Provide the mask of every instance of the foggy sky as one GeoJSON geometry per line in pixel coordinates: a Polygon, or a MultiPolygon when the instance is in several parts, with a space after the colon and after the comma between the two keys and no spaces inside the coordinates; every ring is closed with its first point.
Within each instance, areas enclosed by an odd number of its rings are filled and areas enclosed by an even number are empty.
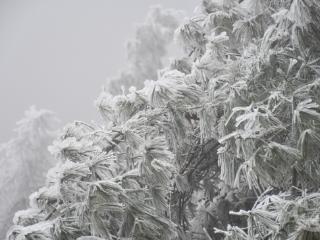
{"type": "Polygon", "coordinates": [[[127,39],[133,36],[135,23],[143,22],[150,6],[157,5],[183,10],[190,14],[199,1],[195,0],[128,0],[124,1],[114,0],[0,0],[0,124],[0,142],[6,141],[13,135],[12,130],[15,126],[15,122],[22,118],[24,110],[33,104],[40,108],[44,108],[55,111],[63,124],[75,120],[82,120],[87,121],[97,118],[97,113],[93,105],[93,101],[98,95],[107,78],[115,75],[125,65],[125,44],[127,39]]]}

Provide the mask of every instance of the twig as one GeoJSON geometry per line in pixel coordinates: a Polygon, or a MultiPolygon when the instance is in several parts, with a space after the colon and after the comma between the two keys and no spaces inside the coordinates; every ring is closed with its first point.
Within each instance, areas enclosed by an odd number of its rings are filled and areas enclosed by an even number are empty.
{"type": "Polygon", "coordinates": [[[205,234],[209,240],[213,240],[209,234],[205,227],[203,227],[203,230],[205,234]]]}

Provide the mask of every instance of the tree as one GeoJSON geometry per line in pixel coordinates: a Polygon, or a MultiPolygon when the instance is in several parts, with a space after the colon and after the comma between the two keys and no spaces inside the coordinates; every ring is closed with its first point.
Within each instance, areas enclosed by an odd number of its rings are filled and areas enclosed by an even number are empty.
{"type": "Polygon", "coordinates": [[[122,92],[122,87],[128,88],[132,86],[139,88],[143,87],[144,80],[151,79],[156,79],[158,70],[162,68],[165,58],[167,55],[167,50],[173,42],[173,37],[175,29],[179,26],[179,19],[182,15],[182,13],[171,9],[164,9],[158,5],[149,9],[145,22],[137,25],[136,28],[134,38],[127,42],[126,53],[127,60],[126,67],[121,70],[118,75],[109,79],[108,80],[107,88],[110,93],[114,94],[118,94],[122,92]]]}
{"type": "Polygon", "coordinates": [[[17,122],[16,136],[6,143],[1,144],[0,157],[1,164],[0,185],[1,194],[0,199],[0,226],[1,238],[5,238],[5,234],[12,223],[12,218],[15,212],[28,207],[28,196],[42,185],[45,179],[46,172],[56,164],[56,160],[51,156],[47,150],[48,145],[52,142],[57,133],[54,131],[57,126],[57,120],[54,114],[47,110],[38,110],[33,106],[25,112],[25,117],[21,120],[17,122]]]}
{"type": "Polygon", "coordinates": [[[41,239],[80,239],[93,237],[107,239],[179,239],[183,240],[196,239],[319,239],[319,178],[320,108],[319,53],[320,3],[315,0],[246,0],[242,1],[230,0],[213,1],[203,0],[201,12],[176,30],[177,37],[186,53],[185,58],[174,61],[172,65],[160,72],[158,81],[146,81],[144,88],[114,97],[103,92],[96,102],[104,121],[104,126],[93,126],[79,122],[69,125],[60,139],[53,145],[52,150],[64,163],[52,170],[46,186],[33,195],[30,210],[34,215],[17,213],[15,224],[8,235],[8,239],[17,239],[22,236],[41,239]]]}

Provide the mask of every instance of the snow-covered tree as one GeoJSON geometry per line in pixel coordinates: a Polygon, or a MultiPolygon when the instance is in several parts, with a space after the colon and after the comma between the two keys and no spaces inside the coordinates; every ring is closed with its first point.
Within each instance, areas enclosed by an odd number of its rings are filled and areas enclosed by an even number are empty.
{"type": "Polygon", "coordinates": [[[101,127],[78,122],[68,125],[63,134],[50,149],[62,163],[49,171],[46,185],[30,197],[30,209],[16,213],[15,223],[8,235],[8,239],[32,239],[69,240],[73,239],[170,240],[202,240],[225,239],[248,240],[285,239],[312,240],[319,239],[320,227],[320,195],[319,191],[320,149],[320,82],[319,73],[320,45],[320,2],[316,0],[203,0],[197,15],[176,29],[176,38],[185,51],[185,57],[174,61],[165,69],[159,72],[159,79],[146,81],[143,88],[131,88],[128,94],[113,96],[103,92],[96,102],[104,122],[101,127]]]}
{"type": "Polygon", "coordinates": [[[46,172],[56,164],[56,160],[48,152],[47,148],[56,136],[57,119],[53,113],[47,110],[38,110],[33,106],[25,112],[25,117],[21,120],[17,122],[16,136],[6,143],[1,144],[0,153],[0,161],[1,165],[0,182],[0,237],[5,239],[5,233],[12,224],[12,219],[15,212],[28,207],[28,199],[29,195],[40,187],[45,180],[46,172]]]}

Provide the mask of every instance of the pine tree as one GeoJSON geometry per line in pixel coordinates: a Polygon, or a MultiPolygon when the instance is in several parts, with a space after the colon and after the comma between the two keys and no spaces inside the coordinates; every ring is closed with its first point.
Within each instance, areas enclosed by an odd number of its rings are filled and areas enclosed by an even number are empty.
{"type": "Polygon", "coordinates": [[[1,170],[0,177],[0,190],[1,194],[0,199],[0,237],[4,239],[6,232],[12,224],[12,218],[15,212],[28,207],[28,198],[30,194],[38,189],[43,184],[47,170],[56,164],[56,161],[48,152],[47,148],[57,134],[54,130],[57,126],[57,119],[54,113],[47,110],[38,110],[33,106],[25,112],[25,117],[21,120],[17,122],[16,136],[6,143],[1,144],[0,153],[1,170]]]}
{"type": "Polygon", "coordinates": [[[169,67],[159,72],[159,78],[155,81],[146,81],[143,89],[131,88],[129,93],[116,96],[103,92],[96,102],[104,122],[103,126],[95,126],[77,122],[67,126],[62,136],[54,144],[50,150],[63,162],[49,172],[46,186],[32,195],[28,214],[17,213],[14,225],[8,235],[8,239],[51,239],[55,240],[88,239],[159,240],[224,239],[287,239],[312,240],[319,239],[320,229],[319,215],[320,199],[319,187],[320,99],[319,63],[320,51],[320,3],[316,0],[223,0],[219,1],[203,0],[199,13],[177,29],[176,37],[187,54],[184,58],[173,61],[169,67]]]}

